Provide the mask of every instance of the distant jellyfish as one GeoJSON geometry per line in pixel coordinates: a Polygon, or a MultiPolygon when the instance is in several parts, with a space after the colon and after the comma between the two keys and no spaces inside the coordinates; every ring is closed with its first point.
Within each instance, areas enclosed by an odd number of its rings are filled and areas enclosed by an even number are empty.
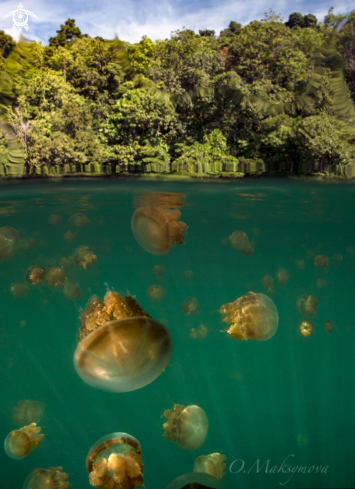
{"type": "Polygon", "coordinates": [[[326,280],[322,278],[318,278],[316,282],[317,288],[325,288],[327,286],[327,282],[326,280]]]}
{"type": "Polygon", "coordinates": [[[201,324],[198,328],[191,328],[189,337],[193,339],[200,340],[202,340],[206,338],[208,333],[207,329],[205,325],[201,324]]]}
{"type": "Polygon", "coordinates": [[[164,267],[159,265],[155,265],[153,269],[153,273],[154,273],[156,277],[161,278],[165,276],[166,272],[166,271],[164,267]]]}
{"type": "Polygon", "coordinates": [[[177,209],[171,209],[164,207],[138,207],[134,213],[131,220],[131,227],[134,237],[139,245],[151,254],[160,255],[168,253],[174,244],[184,244],[184,239],[182,235],[187,230],[187,226],[184,222],[178,221],[182,213],[177,209]]]}
{"type": "MultiPolygon", "coordinates": [[[[347,256],[353,257],[355,253],[355,248],[352,246],[350,246],[346,248],[346,253],[349,255],[347,256]]],[[[1,250],[1,245],[0,248],[1,250]]]]}
{"type": "Polygon", "coordinates": [[[328,319],[325,323],[325,328],[328,333],[329,331],[329,333],[334,331],[335,325],[333,321],[329,320],[328,319]]]}
{"type": "Polygon", "coordinates": [[[150,299],[151,299],[154,301],[160,301],[164,299],[165,295],[165,290],[162,286],[158,285],[153,285],[148,288],[147,293],[150,299]]]}
{"type": "Polygon", "coordinates": [[[13,284],[12,284],[10,288],[10,291],[13,296],[18,298],[22,298],[27,296],[28,292],[28,286],[25,284],[21,282],[17,282],[13,284]]]}
{"type": "Polygon", "coordinates": [[[107,435],[103,437],[94,444],[89,451],[86,461],[86,465],[89,476],[89,481],[92,486],[104,489],[132,489],[136,487],[141,487],[144,485],[143,474],[144,470],[141,455],[141,446],[138,440],[132,436],[126,433],[116,432],[107,435]]]}
{"type": "Polygon", "coordinates": [[[64,284],[66,280],[66,277],[64,272],[61,268],[57,267],[50,267],[46,272],[45,276],[45,280],[49,286],[55,287],[60,286],[64,284]]]}
{"type": "Polygon", "coordinates": [[[183,275],[186,280],[191,280],[193,277],[193,272],[190,270],[186,270],[188,271],[185,271],[183,275]]]}
{"type": "Polygon", "coordinates": [[[333,260],[334,264],[338,265],[342,263],[343,258],[342,254],[338,253],[337,253],[333,256],[333,260]]]}
{"type": "Polygon", "coordinates": [[[66,473],[64,473],[62,467],[49,467],[49,469],[38,468],[32,471],[27,477],[23,485],[23,489],[67,489],[71,484],[66,480],[70,476],[66,473]]]}
{"type": "Polygon", "coordinates": [[[17,251],[19,244],[19,236],[17,232],[14,228],[7,226],[0,228],[0,260],[6,259],[10,257],[17,251]]]}
{"type": "Polygon", "coordinates": [[[180,476],[170,483],[165,489],[226,489],[224,484],[221,481],[210,475],[205,473],[189,473],[180,476]]]}
{"type": "Polygon", "coordinates": [[[195,405],[191,405],[186,407],[183,405],[175,404],[173,410],[164,410],[164,415],[167,420],[163,425],[165,431],[164,436],[167,439],[175,443],[176,442],[182,449],[191,451],[199,448],[204,442],[207,436],[209,426],[207,417],[203,409],[195,405]]]}
{"type": "Polygon", "coordinates": [[[19,324],[21,327],[25,327],[27,325],[27,321],[25,320],[21,320],[19,323],[19,324]]]}
{"type": "Polygon", "coordinates": [[[37,284],[42,283],[45,278],[45,274],[46,274],[44,267],[37,265],[32,265],[28,270],[26,274],[26,278],[29,283],[35,285],[33,284],[37,284]]]}
{"type": "Polygon", "coordinates": [[[48,222],[51,224],[56,225],[60,223],[62,219],[60,215],[58,214],[51,214],[48,219],[48,222]]]}
{"type": "Polygon", "coordinates": [[[63,290],[63,294],[66,298],[75,300],[81,298],[81,289],[78,283],[76,282],[66,282],[64,285],[63,290]]]}
{"type": "Polygon", "coordinates": [[[279,267],[276,273],[276,277],[279,283],[284,285],[288,283],[290,281],[291,275],[289,271],[286,269],[281,267],[279,267]]]}
{"type": "Polygon", "coordinates": [[[199,304],[196,298],[194,297],[188,297],[184,302],[182,306],[182,308],[185,314],[188,315],[194,314],[198,312],[200,308],[199,304]]]}
{"type": "Polygon", "coordinates": [[[235,249],[241,252],[246,256],[250,256],[254,253],[254,249],[252,245],[250,244],[249,239],[246,233],[242,231],[238,230],[235,230],[229,237],[229,241],[231,246],[235,249]]]}
{"type": "Polygon", "coordinates": [[[226,455],[218,453],[213,453],[211,454],[197,457],[194,464],[193,471],[196,472],[200,472],[209,474],[217,479],[222,479],[226,474],[225,470],[226,466],[225,460],[227,459],[226,455]]]}
{"type": "Polygon", "coordinates": [[[74,262],[79,266],[85,270],[90,269],[91,269],[91,266],[96,264],[98,258],[94,253],[90,247],[84,245],[79,247],[75,250],[73,254],[74,258],[74,262]]]}
{"type": "Polygon", "coordinates": [[[261,293],[256,293],[250,292],[231,303],[227,303],[220,308],[220,314],[227,314],[223,321],[233,325],[227,330],[228,334],[234,338],[245,340],[251,339],[261,341],[265,341],[273,337],[277,330],[279,320],[277,308],[272,300],[267,296],[261,293]]]}
{"type": "Polygon", "coordinates": [[[73,266],[74,266],[74,262],[72,258],[70,257],[62,257],[59,261],[61,268],[64,270],[73,266]]]}
{"type": "Polygon", "coordinates": [[[32,423],[29,425],[21,428],[17,430],[11,431],[7,436],[4,443],[4,448],[7,455],[11,458],[19,460],[25,457],[32,451],[43,441],[44,435],[40,433],[41,429],[40,427],[37,427],[36,423],[32,423]]]}
{"type": "Polygon", "coordinates": [[[304,319],[299,323],[299,327],[298,328],[301,335],[307,337],[313,335],[314,331],[314,327],[311,321],[304,319]]]}
{"type": "Polygon", "coordinates": [[[312,250],[308,250],[306,253],[307,260],[308,259],[313,259],[315,256],[315,252],[312,250]]]}
{"type": "Polygon", "coordinates": [[[78,228],[84,228],[88,223],[89,225],[90,221],[86,215],[82,213],[79,212],[74,214],[70,217],[69,222],[78,228]]]}
{"type": "Polygon", "coordinates": [[[273,277],[269,274],[268,274],[263,277],[262,277],[260,281],[261,283],[266,289],[268,293],[273,294],[276,292],[276,289],[273,277]]]}
{"type": "Polygon", "coordinates": [[[299,310],[302,314],[306,314],[310,316],[315,316],[316,314],[317,316],[319,303],[317,298],[311,295],[304,294],[299,298],[297,302],[297,306],[299,310]]]}
{"type": "Polygon", "coordinates": [[[13,410],[13,416],[12,414],[13,421],[17,424],[29,424],[33,422],[38,423],[41,419],[43,415],[44,411],[44,404],[37,401],[32,400],[28,399],[29,400],[22,400],[17,403],[13,410]]]}
{"type": "Polygon", "coordinates": [[[314,266],[320,268],[325,268],[328,266],[329,262],[329,260],[327,256],[325,255],[317,255],[314,259],[314,266]]]}
{"type": "Polygon", "coordinates": [[[297,442],[299,446],[303,446],[308,445],[309,441],[308,436],[306,433],[302,433],[297,436],[297,442]]]}
{"type": "Polygon", "coordinates": [[[301,270],[305,269],[305,261],[302,259],[298,259],[300,260],[296,260],[295,263],[298,269],[301,270]]]}
{"type": "Polygon", "coordinates": [[[36,242],[36,238],[32,237],[24,237],[24,238],[20,240],[20,248],[27,251],[29,250],[33,250],[35,248],[36,242]]]}
{"type": "Polygon", "coordinates": [[[224,246],[228,246],[229,244],[229,240],[228,238],[224,238],[221,240],[221,244],[224,246]]]}
{"type": "Polygon", "coordinates": [[[253,236],[258,237],[260,235],[261,231],[259,228],[255,227],[256,228],[253,228],[251,232],[252,232],[253,236]]]}
{"type": "Polygon", "coordinates": [[[76,238],[76,234],[75,233],[71,231],[67,231],[64,235],[64,239],[68,242],[74,242],[76,238]]]}

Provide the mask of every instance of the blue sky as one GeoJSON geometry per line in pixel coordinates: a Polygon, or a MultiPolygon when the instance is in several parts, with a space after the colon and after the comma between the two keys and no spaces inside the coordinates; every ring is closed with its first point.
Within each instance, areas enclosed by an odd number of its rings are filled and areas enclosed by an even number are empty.
{"type": "MultiPolygon", "coordinates": [[[[98,35],[110,40],[117,34],[120,39],[133,43],[139,42],[144,34],[153,40],[169,38],[171,32],[184,27],[198,32],[199,29],[214,29],[217,33],[228,26],[230,21],[234,20],[244,25],[254,20],[259,20],[263,18],[265,12],[271,8],[277,13],[281,13],[286,21],[290,13],[297,11],[303,14],[314,13],[319,21],[323,20],[329,8],[334,5],[336,13],[345,13],[355,8],[354,3],[318,0],[295,0],[291,1],[279,0],[272,2],[268,0],[256,0],[252,1],[238,0],[132,0],[90,0],[86,1],[78,0],[21,0],[24,9],[34,13],[38,18],[29,17],[29,29],[25,36],[47,44],[49,37],[54,36],[60,25],[69,17],[75,19],[82,32],[94,36],[98,35]]],[[[18,35],[12,29],[12,17],[2,18],[5,14],[18,8],[19,0],[0,0],[0,28],[17,39],[18,35]]]]}

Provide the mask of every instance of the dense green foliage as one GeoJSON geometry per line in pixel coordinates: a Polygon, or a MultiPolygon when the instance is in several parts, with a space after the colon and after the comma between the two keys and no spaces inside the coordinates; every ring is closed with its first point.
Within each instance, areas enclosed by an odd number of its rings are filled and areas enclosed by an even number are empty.
{"type": "Polygon", "coordinates": [[[354,124],[355,118],[355,14],[335,16],[331,8],[322,24],[312,15],[291,14],[287,22],[271,10],[261,21],[255,21],[243,27],[233,20],[218,36],[213,30],[179,30],[172,33],[170,39],[153,41],[144,36],[137,44],[93,38],[81,32],[74,19],[68,19],[49,41],[49,46],[21,41],[17,44],[0,30],[0,169],[26,162],[29,168],[79,164],[98,169],[108,163],[116,171],[153,172],[182,172],[192,174],[228,174],[232,172],[288,171],[299,172],[329,171],[338,172],[355,164],[354,124]],[[339,31],[335,28],[340,20],[347,20],[339,31]]]}

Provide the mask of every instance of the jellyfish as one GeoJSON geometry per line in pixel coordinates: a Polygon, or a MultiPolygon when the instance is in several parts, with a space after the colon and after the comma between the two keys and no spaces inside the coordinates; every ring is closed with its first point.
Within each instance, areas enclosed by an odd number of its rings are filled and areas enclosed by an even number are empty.
{"type": "Polygon", "coordinates": [[[250,292],[231,303],[227,303],[220,308],[220,314],[227,314],[223,321],[233,325],[226,331],[234,338],[245,340],[252,339],[260,341],[265,341],[273,337],[277,330],[279,318],[277,309],[273,301],[267,296],[261,293],[256,293],[250,292]]]}
{"type": "Polygon", "coordinates": [[[182,306],[182,308],[185,314],[188,315],[194,314],[198,312],[200,308],[197,299],[193,297],[188,297],[184,302],[182,306]]]}
{"type": "Polygon", "coordinates": [[[66,282],[63,288],[63,293],[66,298],[75,300],[81,298],[81,289],[78,283],[76,282],[66,282]]]}
{"type": "Polygon", "coordinates": [[[187,406],[175,404],[173,410],[164,410],[164,417],[168,419],[163,425],[164,431],[164,437],[174,443],[176,442],[182,449],[190,451],[198,449],[204,442],[207,436],[209,426],[207,417],[204,411],[201,407],[194,405],[187,406]]]}
{"type": "Polygon", "coordinates": [[[13,284],[12,284],[10,288],[10,291],[13,296],[18,298],[22,298],[28,295],[28,286],[25,284],[21,282],[17,282],[13,284]]]}
{"type": "Polygon", "coordinates": [[[268,292],[268,293],[273,294],[276,292],[276,289],[273,277],[269,274],[265,275],[260,281],[263,286],[265,287],[268,292]]]}
{"type": "Polygon", "coordinates": [[[85,311],[80,314],[80,328],[78,338],[79,342],[74,355],[74,365],[77,372],[84,382],[97,389],[114,392],[126,392],[135,390],[143,387],[154,381],[165,369],[169,362],[172,351],[172,340],[169,330],[162,324],[150,317],[133,296],[121,297],[116,291],[107,291],[103,301],[98,296],[93,296],[89,301],[85,311]]]}
{"type": "Polygon", "coordinates": [[[218,479],[222,479],[226,474],[225,470],[226,466],[226,463],[224,463],[227,457],[223,454],[217,453],[213,453],[205,456],[200,456],[196,458],[193,469],[194,472],[200,472],[209,474],[218,479]]]}
{"type": "Polygon", "coordinates": [[[86,461],[86,465],[91,486],[106,489],[132,489],[136,487],[141,487],[144,485],[143,474],[143,467],[141,455],[141,447],[139,441],[132,436],[126,433],[117,432],[111,433],[103,437],[94,444],[89,451],[86,461]]]}
{"type": "Polygon", "coordinates": [[[307,337],[314,334],[314,327],[311,321],[304,319],[299,323],[299,327],[298,328],[301,335],[307,337]]]}
{"type": "Polygon", "coordinates": [[[47,271],[45,275],[45,280],[49,286],[51,286],[56,287],[64,284],[66,280],[66,277],[64,272],[61,268],[57,267],[52,267],[47,270],[47,271]]]}
{"type": "Polygon", "coordinates": [[[76,234],[75,233],[71,231],[68,231],[64,234],[64,238],[67,242],[71,242],[75,241],[76,238],[76,234]]]}
{"type": "Polygon", "coordinates": [[[151,299],[154,301],[161,301],[165,296],[165,289],[159,285],[153,285],[148,288],[147,293],[150,299],[151,299]]]}
{"type": "Polygon", "coordinates": [[[14,228],[7,226],[0,228],[0,260],[6,259],[10,257],[17,251],[19,244],[19,236],[17,232],[14,228]]]}
{"type": "Polygon", "coordinates": [[[249,239],[246,233],[242,231],[238,230],[235,230],[229,237],[229,241],[231,246],[235,249],[242,252],[245,256],[250,256],[254,253],[254,249],[252,245],[250,244],[249,239]]]}
{"type": "Polygon", "coordinates": [[[333,332],[333,331],[335,327],[335,325],[333,321],[329,320],[327,320],[325,324],[325,328],[327,332],[333,332]]]}
{"type": "Polygon", "coordinates": [[[73,266],[74,264],[73,259],[70,257],[62,257],[59,261],[61,268],[64,270],[73,266]]]}
{"type": "Polygon", "coordinates": [[[20,248],[27,251],[28,250],[32,250],[35,248],[36,242],[36,238],[32,237],[24,237],[20,242],[20,248]]]}
{"type": "Polygon", "coordinates": [[[297,306],[299,310],[302,314],[306,314],[310,316],[314,316],[317,314],[318,310],[319,303],[317,298],[311,295],[308,295],[304,294],[299,298],[297,302],[297,306]]]}
{"type": "Polygon", "coordinates": [[[188,271],[185,271],[183,275],[186,280],[191,280],[193,277],[193,272],[190,270],[186,270],[188,271]]]}
{"type": "Polygon", "coordinates": [[[228,246],[229,244],[229,240],[228,238],[224,238],[221,240],[221,244],[224,246],[228,246]]]}
{"type": "Polygon", "coordinates": [[[74,262],[78,265],[85,270],[87,269],[91,269],[91,266],[96,264],[98,258],[91,249],[90,247],[84,245],[79,247],[74,251],[74,262]]]}
{"type": "Polygon", "coordinates": [[[338,253],[337,253],[333,256],[333,260],[334,264],[338,265],[342,263],[343,258],[342,254],[338,253]]]}
{"type": "Polygon", "coordinates": [[[40,433],[41,429],[40,427],[37,427],[36,423],[32,422],[32,423],[17,430],[11,431],[7,436],[4,443],[4,448],[7,455],[11,458],[19,460],[25,457],[32,451],[43,441],[44,435],[40,433]]]}
{"type": "Polygon", "coordinates": [[[48,219],[48,222],[51,224],[56,225],[60,223],[62,219],[60,215],[58,214],[51,214],[48,219]]]}
{"type": "Polygon", "coordinates": [[[296,260],[295,263],[298,269],[301,270],[305,269],[305,261],[302,259],[298,259],[300,260],[296,260]]]}
{"type": "Polygon", "coordinates": [[[161,278],[165,276],[166,272],[166,271],[164,267],[159,265],[155,265],[153,269],[153,273],[154,273],[156,277],[161,278]]]}
{"type": "Polygon", "coordinates": [[[71,484],[65,479],[68,479],[69,475],[63,472],[62,467],[49,467],[49,469],[38,468],[32,471],[27,477],[23,485],[23,489],[67,489],[71,484]]]}
{"type": "Polygon", "coordinates": [[[308,436],[306,433],[302,433],[297,436],[297,442],[299,446],[303,446],[308,445],[309,441],[308,436]]]}
{"type": "Polygon", "coordinates": [[[353,257],[355,252],[355,248],[352,246],[350,246],[346,248],[346,253],[349,255],[347,256],[353,257]]]}
{"type": "Polygon", "coordinates": [[[287,269],[279,267],[276,273],[276,277],[279,283],[282,284],[286,284],[290,281],[291,275],[289,271],[287,269]]]}
{"type": "Polygon", "coordinates": [[[22,400],[17,403],[13,410],[13,416],[12,414],[13,421],[17,424],[29,424],[33,422],[38,423],[43,416],[44,410],[44,404],[40,403],[40,402],[28,399],[29,400],[22,400]]]}
{"type": "Polygon", "coordinates": [[[259,228],[255,227],[256,228],[253,228],[251,232],[252,232],[253,236],[258,237],[260,235],[261,231],[259,228]]]}
{"type": "Polygon", "coordinates": [[[307,260],[308,259],[313,259],[315,256],[315,252],[312,250],[308,250],[306,253],[307,260]]]}
{"type": "Polygon", "coordinates": [[[314,266],[320,268],[324,268],[328,266],[329,262],[329,260],[327,256],[323,254],[324,255],[317,255],[314,259],[314,266]]]}
{"type": "Polygon", "coordinates": [[[37,265],[32,265],[28,270],[26,274],[26,278],[29,283],[32,284],[37,284],[42,283],[45,278],[45,274],[46,274],[44,267],[37,265]]]}
{"type": "Polygon", "coordinates": [[[208,332],[206,326],[205,327],[202,323],[198,328],[191,328],[190,333],[190,338],[198,340],[202,340],[206,338],[208,332]]]}
{"type": "Polygon", "coordinates": [[[74,225],[74,226],[80,228],[84,228],[88,223],[89,225],[90,221],[86,215],[82,213],[79,212],[74,214],[70,217],[69,222],[74,225]]]}
{"type": "Polygon", "coordinates": [[[224,485],[221,481],[210,475],[205,473],[188,473],[180,476],[169,484],[165,489],[226,489],[224,485]]]}
{"type": "Polygon", "coordinates": [[[317,288],[325,288],[327,286],[327,282],[326,280],[322,278],[318,278],[316,282],[317,288]]]}

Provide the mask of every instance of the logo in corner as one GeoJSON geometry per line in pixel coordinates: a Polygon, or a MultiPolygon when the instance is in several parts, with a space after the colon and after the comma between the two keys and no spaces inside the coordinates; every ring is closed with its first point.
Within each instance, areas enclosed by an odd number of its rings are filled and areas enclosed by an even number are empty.
{"type": "Polygon", "coordinates": [[[12,28],[15,30],[17,29],[21,30],[23,28],[27,31],[29,30],[28,21],[28,17],[30,16],[36,18],[38,18],[35,14],[30,11],[24,9],[22,3],[19,3],[18,8],[7,13],[7,14],[2,17],[6,18],[12,15],[13,17],[13,24],[12,28]]]}

